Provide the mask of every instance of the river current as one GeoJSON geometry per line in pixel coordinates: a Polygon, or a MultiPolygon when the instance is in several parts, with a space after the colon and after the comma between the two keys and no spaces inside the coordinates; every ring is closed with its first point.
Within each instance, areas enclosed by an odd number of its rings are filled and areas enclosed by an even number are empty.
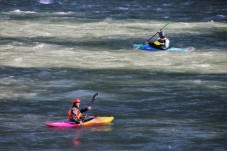
{"type": "Polygon", "coordinates": [[[203,150],[222,151],[227,150],[227,36],[227,2],[219,0],[215,1],[211,0],[204,1],[188,0],[183,1],[177,0],[168,1],[126,0],[116,1],[104,0],[85,0],[81,1],[61,0],[0,0],[0,138],[0,150],[112,150],[137,150],[150,151],[155,150],[199,151],[203,150]],[[71,106],[73,98],[78,97],[82,100],[81,107],[86,107],[90,102],[92,97],[97,91],[99,95],[88,115],[105,116],[115,116],[114,120],[110,125],[97,127],[83,128],[59,129],[47,127],[42,123],[46,121],[55,121],[66,119],[68,110],[71,106]],[[151,37],[168,22],[171,22],[164,30],[172,45],[181,48],[193,47],[195,50],[191,52],[167,52],[163,51],[155,52],[143,51],[132,49],[132,43],[142,43],[151,37]]]}

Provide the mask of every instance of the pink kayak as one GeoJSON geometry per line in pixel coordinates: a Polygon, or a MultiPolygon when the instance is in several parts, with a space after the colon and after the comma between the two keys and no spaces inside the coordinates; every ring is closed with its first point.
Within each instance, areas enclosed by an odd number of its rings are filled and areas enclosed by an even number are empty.
{"type": "Polygon", "coordinates": [[[107,117],[103,117],[95,116],[97,117],[93,117],[95,118],[91,120],[83,123],[84,124],[76,124],[67,120],[60,121],[56,122],[45,122],[44,124],[51,127],[81,127],[79,126],[86,127],[97,126],[101,126],[106,125],[112,122],[114,118],[113,116],[107,117]]]}

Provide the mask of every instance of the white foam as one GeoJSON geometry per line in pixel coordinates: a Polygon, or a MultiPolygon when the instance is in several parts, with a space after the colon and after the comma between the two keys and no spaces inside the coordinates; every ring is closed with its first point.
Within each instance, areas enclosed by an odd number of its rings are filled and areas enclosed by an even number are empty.
{"type": "Polygon", "coordinates": [[[193,83],[200,84],[203,82],[200,80],[194,80],[193,83]]]}
{"type": "MultiPolygon", "coordinates": [[[[185,41],[178,45],[195,47],[197,51],[186,53],[154,52],[134,50],[129,49],[131,44],[127,39],[139,38],[139,40],[133,42],[141,42],[150,37],[141,37],[146,31],[152,27],[153,27],[148,35],[152,35],[152,32],[156,32],[165,23],[158,21],[145,21],[129,20],[115,21],[110,18],[106,18],[97,22],[91,22],[87,23],[79,22],[61,22],[57,23],[47,22],[42,23],[34,21],[30,22],[25,22],[22,25],[17,23],[17,21],[8,21],[2,24],[4,26],[3,35],[10,37],[16,37],[15,39],[9,40],[8,46],[2,44],[1,49],[6,50],[0,54],[4,54],[0,63],[5,66],[28,67],[56,67],[92,69],[126,68],[141,69],[158,70],[182,72],[199,71],[203,73],[222,73],[227,71],[222,70],[224,66],[222,62],[226,60],[224,51],[213,51],[210,49],[202,49],[199,43],[188,43],[185,41]],[[211,51],[213,53],[208,53],[207,51],[211,51]],[[7,60],[3,58],[11,58],[7,60]],[[215,60],[221,60],[218,62],[215,60]]],[[[168,35],[177,36],[186,33],[194,36],[201,33],[198,29],[204,26],[208,27],[205,32],[208,33],[211,31],[207,29],[214,28],[225,27],[225,24],[221,23],[183,23],[173,23],[167,27],[168,29],[168,35]]],[[[224,40],[219,43],[221,45],[225,45],[224,40]]]]}
{"type": "Polygon", "coordinates": [[[168,7],[174,5],[170,3],[168,4],[163,4],[163,6],[168,7]]]}
{"type": "Polygon", "coordinates": [[[217,17],[221,19],[225,19],[227,17],[224,15],[218,14],[217,17]]]}
{"type": "Polygon", "coordinates": [[[33,49],[39,49],[44,47],[46,45],[42,43],[40,44],[39,44],[33,47],[33,49]]]}
{"type": "Polygon", "coordinates": [[[36,14],[36,12],[34,11],[22,11],[19,9],[17,9],[13,11],[9,11],[12,13],[21,14],[36,14]]]}
{"type": "Polygon", "coordinates": [[[201,64],[196,66],[204,68],[207,68],[211,66],[208,64],[201,64]]]}
{"type": "Polygon", "coordinates": [[[18,57],[20,58],[15,58],[14,60],[19,63],[23,61],[23,58],[18,57]]]}
{"type": "Polygon", "coordinates": [[[39,3],[44,4],[49,4],[53,3],[53,0],[39,0],[39,3]]]}
{"type": "Polygon", "coordinates": [[[61,15],[69,15],[74,13],[70,11],[68,12],[57,12],[54,14],[61,15]]]}
{"type": "Polygon", "coordinates": [[[125,7],[116,7],[117,10],[124,10],[125,11],[130,9],[126,7],[125,7]]]}

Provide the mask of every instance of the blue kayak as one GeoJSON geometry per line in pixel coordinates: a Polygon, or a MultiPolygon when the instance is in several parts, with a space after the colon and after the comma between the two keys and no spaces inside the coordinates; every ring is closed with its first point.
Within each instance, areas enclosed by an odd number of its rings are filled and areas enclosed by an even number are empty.
{"type": "Polygon", "coordinates": [[[164,51],[179,52],[183,52],[192,51],[195,49],[193,47],[183,48],[181,48],[171,47],[166,50],[163,50],[152,47],[148,44],[133,44],[134,49],[137,49],[151,51],[164,51]]]}

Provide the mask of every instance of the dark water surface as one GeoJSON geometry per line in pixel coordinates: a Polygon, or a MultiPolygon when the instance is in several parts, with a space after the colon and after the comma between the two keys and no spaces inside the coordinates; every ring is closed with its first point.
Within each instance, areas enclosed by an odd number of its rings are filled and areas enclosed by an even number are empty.
{"type": "Polygon", "coordinates": [[[177,0],[167,1],[146,1],[124,0],[106,1],[100,0],[96,1],[90,0],[79,1],[59,0],[31,0],[12,1],[0,0],[0,123],[0,150],[141,150],[148,151],[155,150],[199,151],[203,150],[222,151],[227,150],[227,39],[226,35],[227,31],[226,17],[227,10],[225,1],[181,1],[177,0]],[[82,101],[81,107],[86,107],[90,102],[91,98],[96,91],[100,93],[89,115],[108,116],[114,116],[115,120],[110,125],[97,127],[70,129],[58,129],[46,127],[42,122],[49,121],[57,121],[67,118],[67,112],[71,105],[72,100],[76,97],[80,97],[82,101]],[[195,52],[149,52],[130,49],[130,43],[141,43],[158,31],[168,21],[172,22],[165,30],[173,45],[180,47],[195,47],[195,52]]]}

